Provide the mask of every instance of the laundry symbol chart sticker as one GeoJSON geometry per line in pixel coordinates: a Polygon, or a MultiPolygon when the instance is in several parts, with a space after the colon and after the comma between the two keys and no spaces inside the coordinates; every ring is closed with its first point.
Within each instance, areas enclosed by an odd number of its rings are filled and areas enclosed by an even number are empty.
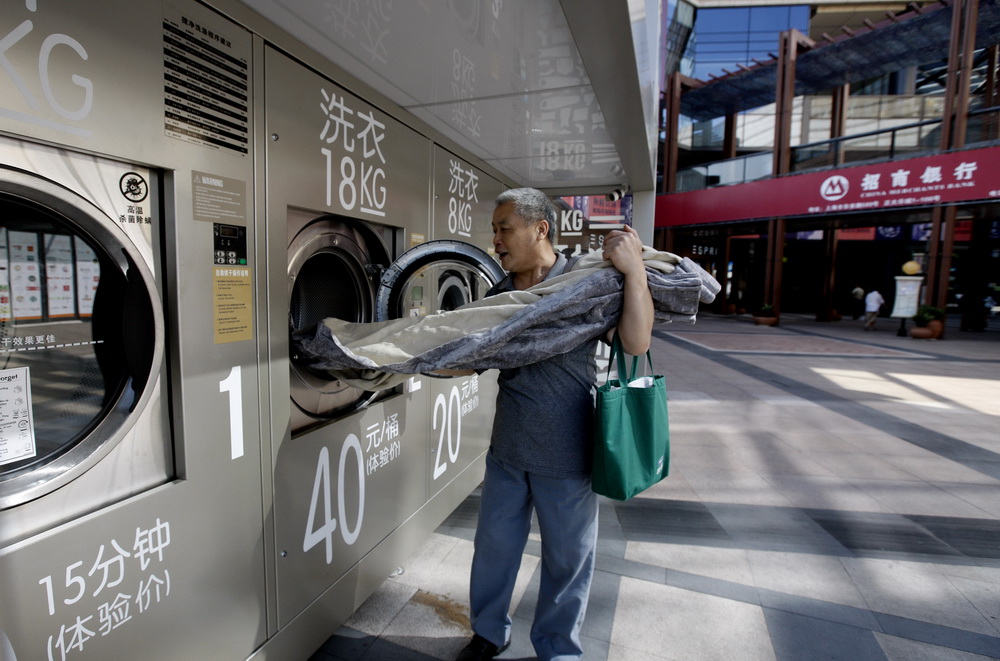
{"type": "Polygon", "coordinates": [[[31,407],[29,368],[23,367],[4,370],[0,370],[0,465],[9,463],[36,456],[36,447],[34,429],[31,407]]]}

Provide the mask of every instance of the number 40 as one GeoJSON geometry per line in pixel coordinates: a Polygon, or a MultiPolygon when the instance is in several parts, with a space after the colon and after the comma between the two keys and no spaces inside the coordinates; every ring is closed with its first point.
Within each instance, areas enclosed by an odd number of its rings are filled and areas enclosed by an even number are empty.
{"type": "MultiPolygon", "coordinates": [[[[340,452],[337,485],[337,513],[340,523],[339,528],[342,539],[348,545],[355,544],[362,528],[365,502],[365,478],[363,453],[359,439],[355,434],[349,434],[340,452]],[[358,490],[356,522],[353,528],[348,528],[345,492],[345,470],[350,459],[348,455],[353,453],[358,475],[358,490]]],[[[330,478],[331,471],[329,449],[324,446],[320,451],[315,476],[302,551],[307,552],[319,543],[325,543],[327,565],[332,562],[334,534],[338,527],[338,519],[333,517],[333,491],[330,478]],[[322,516],[317,522],[317,515],[322,504],[322,516]]]]}

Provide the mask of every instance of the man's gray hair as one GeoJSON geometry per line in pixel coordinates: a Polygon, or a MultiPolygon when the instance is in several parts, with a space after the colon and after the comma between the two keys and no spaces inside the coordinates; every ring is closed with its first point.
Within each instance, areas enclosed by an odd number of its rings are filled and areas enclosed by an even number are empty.
{"type": "Polygon", "coordinates": [[[514,214],[533,224],[543,219],[547,221],[549,226],[547,237],[551,244],[555,244],[557,212],[556,208],[545,193],[533,188],[517,188],[504,191],[496,199],[496,207],[509,203],[514,203],[514,214]]]}

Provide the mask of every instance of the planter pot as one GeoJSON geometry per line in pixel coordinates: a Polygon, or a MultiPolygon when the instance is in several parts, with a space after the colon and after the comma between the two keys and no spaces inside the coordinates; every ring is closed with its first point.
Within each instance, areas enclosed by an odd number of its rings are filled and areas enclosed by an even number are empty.
{"type": "Polygon", "coordinates": [[[942,321],[938,320],[933,320],[928,322],[925,327],[915,327],[910,330],[911,337],[918,339],[938,339],[942,335],[944,326],[942,321]]]}
{"type": "Polygon", "coordinates": [[[779,318],[775,316],[767,317],[763,317],[753,316],[752,319],[755,325],[773,326],[778,324],[779,318]]]}

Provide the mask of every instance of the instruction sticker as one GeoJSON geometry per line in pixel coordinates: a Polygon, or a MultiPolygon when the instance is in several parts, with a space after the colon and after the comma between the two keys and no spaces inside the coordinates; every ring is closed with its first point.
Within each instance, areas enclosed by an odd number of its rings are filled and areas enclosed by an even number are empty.
{"type": "Polygon", "coordinates": [[[213,268],[214,342],[218,344],[253,339],[252,310],[253,299],[251,269],[247,267],[234,268],[217,266],[213,268]]]}
{"type": "Polygon", "coordinates": [[[33,457],[37,454],[31,405],[29,367],[0,370],[0,465],[33,457]]]}

